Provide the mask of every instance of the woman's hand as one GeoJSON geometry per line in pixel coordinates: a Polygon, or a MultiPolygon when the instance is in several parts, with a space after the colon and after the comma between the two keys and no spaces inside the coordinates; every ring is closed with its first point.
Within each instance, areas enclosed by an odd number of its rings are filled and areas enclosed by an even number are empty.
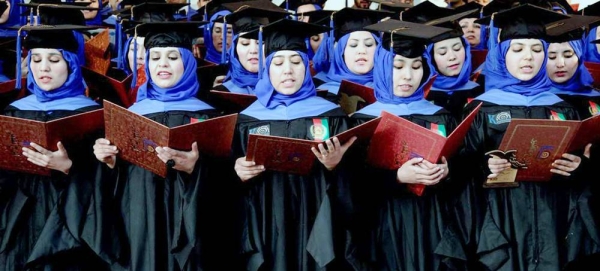
{"type": "Polygon", "coordinates": [[[213,87],[215,87],[219,85],[223,84],[223,82],[226,77],[225,75],[221,75],[217,76],[213,82],[213,87]]]}
{"type": "Polygon", "coordinates": [[[100,138],[95,141],[93,148],[94,150],[94,154],[99,161],[106,164],[110,169],[114,168],[116,161],[116,155],[118,154],[118,150],[116,146],[110,144],[110,141],[104,138],[100,138]]]}
{"type": "Polygon", "coordinates": [[[246,161],[246,157],[241,157],[236,160],[234,168],[239,178],[244,182],[245,182],[250,179],[257,176],[261,173],[265,171],[265,167],[262,165],[256,165],[255,162],[251,161],[246,161]]]}
{"type": "Polygon", "coordinates": [[[330,171],[334,169],[339,163],[343,157],[344,154],[357,138],[353,137],[347,142],[343,145],[341,145],[337,137],[332,137],[334,138],[324,141],[327,146],[327,150],[322,143],[318,144],[318,150],[313,147],[311,149],[319,161],[330,171]]]}
{"type": "Polygon", "coordinates": [[[433,164],[427,161],[422,158],[414,158],[404,163],[398,170],[397,173],[397,178],[398,182],[402,183],[421,184],[429,186],[436,184],[448,174],[447,163],[444,157],[443,161],[445,166],[433,164]]]}
{"type": "Polygon", "coordinates": [[[48,168],[62,172],[68,174],[70,169],[72,165],[72,161],[69,159],[67,151],[61,142],[57,143],[58,150],[54,152],[48,150],[37,144],[33,142],[29,145],[35,149],[35,150],[25,147],[22,148],[23,154],[29,162],[39,166],[48,168]]]}
{"type": "MultiPolygon", "coordinates": [[[[550,171],[555,174],[558,174],[564,176],[570,176],[572,172],[578,168],[582,161],[581,157],[566,153],[562,155],[562,159],[558,159],[553,162],[552,165],[553,168],[550,171]]],[[[584,156],[588,157],[589,159],[590,153],[591,144],[588,144],[585,148],[584,152],[584,156]]]]}
{"type": "Polygon", "coordinates": [[[157,155],[163,162],[168,163],[171,159],[173,162],[172,168],[181,171],[191,174],[195,167],[196,163],[199,159],[199,153],[196,141],[191,146],[192,150],[188,152],[175,150],[171,148],[167,147],[157,147],[155,148],[157,155]]]}
{"type": "Polygon", "coordinates": [[[502,159],[497,157],[492,157],[488,159],[488,166],[491,172],[491,174],[486,178],[490,179],[498,177],[499,174],[503,171],[510,168],[511,164],[506,159],[502,159]]]}

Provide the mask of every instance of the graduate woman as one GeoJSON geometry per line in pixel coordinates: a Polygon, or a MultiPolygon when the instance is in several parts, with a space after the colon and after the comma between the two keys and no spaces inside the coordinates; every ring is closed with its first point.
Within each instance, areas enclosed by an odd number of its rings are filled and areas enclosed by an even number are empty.
{"type": "Polygon", "coordinates": [[[329,99],[337,102],[338,91],[342,80],[346,80],[366,86],[372,87],[373,81],[374,53],[376,48],[380,41],[379,37],[375,34],[371,32],[363,30],[363,27],[376,23],[383,18],[391,16],[391,13],[364,9],[345,8],[333,14],[333,18],[335,26],[335,32],[332,36],[336,39],[328,39],[331,43],[335,42],[335,45],[330,45],[333,53],[330,54],[331,65],[327,74],[326,83],[316,87],[320,90],[327,90],[329,99]]]}
{"type": "MultiPolygon", "coordinates": [[[[204,232],[216,219],[212,218],[204,212],[209,206],[205,201],[210,178],[209,169],[219,173],[226,180],[224,171],[219,171],[218,160],[200,156],[196,141],[190,147],[191,151],[182,151],[160,146],[155,148],[158,158],[172,166],[165,179],[147,170],[115,158],[119,150],[106,139],[97,139],[94,148],[95,157],[104,164],[97,175],[107,180],[116,178],[118,183],[115,201],[121,206],[117,215],[121,217],[128,246],[123,250],[130,251],[130,257],[122,266],[130,270],[197,270],[209,267],[208,262],[216,251],[223,252],[215,247],[207,248],[204,232]]],[[[218,114],[211,106],[195,98],[199,87],[196,72],[197,65],[191,49],[192,44],[191,39],[198,29],[199,24],[191,22],[144,23],[136,27],[137,32],[145,36],[146,59],[145,72],[148,79],[138,90],[136,103],[131,106],[129,110],[166,126],[173,127],[214,117],[218,114]]],[[[211,232],[212,236],[218,236],[227,247],[232,247],[219,232],[211,232]]],[[[222,227],[227,230],[230,223],[223,223],[222,227]]],[[[222,263],[222,267],[230,263],[222,263]]]]}
{"type": "MultiPolygon", "coordinates": [[[[343,216],[350,208],[343,199],[344,183],[338,176],[343,173],[342,157],[353,141],[339,142],[334,136],[348,128],[347,117],[337,105],[317,96],[309,70],[305,38],[326,31],[322,26],[284,19],[263,27],[266,60],[262,75],[255,89],[258,100],[240,113],[234,142],[235,170],[242,182],[246,183],[245,200],[245,216],[242,246],[247,270],[257,271],[262,270],[338,270],[344,263],[344,249],[343,216]],[[308,175],[272,171],[251,161],[246,161],[247,143],[250,134],[257,134],[313,140],[325,140],[313,152],[318,160],[308,175]]],[[[257,31],[250,34],[259,40],[257,31]]]]}
{"type": "MultiPolygon", "coordinates": [[[[364,225],[371,231],[370,242],[365,242],[366,237],[356,236],[361,241],[363,255],[370,255],[373,270],[444,270],[444,259],[453,257],[460,258],[461,248],[460,240],[454,237],[448,209],[449,200],[456,186],[457,176],[450,178],[450,171],[446,157],[439,161],[428,161],[421,158],[413,158],[404,163],[396,170],[385,170],[362,166],[359,179],[363,180],[363,187],[355,192],[362,211],[358,220],[364,222],[373,221],[364,225]],[[424,194],[420,196],[415,195],[406,185],[422,184],[426,186],[424,194]],[[365,182],[368,178],[373,181],[365,182]]],[[[435,37],[449,34],[449,29],[393,20],[389,20],[366,28],[383,32],[382,45],[378,47],[375,58],[374,78],[376,102],[356,112],[352,117],[360,123],[379,117],[383,111],[399,116],[442,135],[446,136],[456,127],[456,122],[450,112],[425,100],[424,89],[428,82],[433,80],[434,70],[425,47],[435,37]]]]}
{"type": "MultiPolygon", "coordinates": [[[[84,225],[88,211],[89,197],[93,190],[90,173],[93,159],[91,152],[94,135],[84,136],[82,141],[63,145],[61,141],[55,146],[49,146],[53,151],[40,146],[40,142],[31,142],[29,147],[22,147],[22,154],[31,163],[51,170],[51,176],[45,176],[4,170],[0,171],[0,184],[2,192],[0,199],[1,216],[0,225],[0,269],[5,270],[45,269],[52,270],[107,270],[107,265],[96,256],[82,237],[84,225]]],[[[73,29],[83,29],[76,26],[63,26],[61,30],[55,30],[62,27],[55,26],[54,29],[30,27],[24,45],[29,51],[25,59],[28,63],[27,88],[32,94],[12,103],[3,110],[3,115],[45,122],[101,108],[98,104],[84,95],[85,89],[77,55],[78,45],[73,33],[73,29]]]]}
{"type": "MultiPolygon", "coordinates": [[[[481,189],[488,178],[494,178],[512,165],[505,159],[491,158],[484,153],[498,148],[511,119],[516,118],[534,119],[577,120],[579,115],[575,109],[550,91],[551,83],[544,70],[547,61],[546,24],[568,18],[564,15],[529,5],[524,5],[497,13],[493,19],[487,17],[479,20],[484,24],[492,24],[502,29],[499,38],[499,43],[489,50],[485,64],[486,92],[467,105],[465,111],[469,113],[478,102],[484,102],[465,140],[467,161],[477,168],[472,171],[474,186],[482,197],[479,202],[480,212],[469,220],[482,223],[468,226],[463,231],[470,234],[475,230],[475,237],[468,241],[475,242],[476,254],[479,262],[491,270],[560,270],[576,256],[582,231],[571,223],[574,216],[570,201],[574,193],[578,193],[577,182],[581,181],[578,173],[583,171],[582,157],[565,153],[558,159],[553,161],[549,170],[553,175],[549,181],[520,181],[509,187],[496,184],[490,188],[481,189]],[[539,15],[533,18],[531,14],[539,15]]],[[[465,202],[465,206],[477,207],[477,202],[465,202]]]]}

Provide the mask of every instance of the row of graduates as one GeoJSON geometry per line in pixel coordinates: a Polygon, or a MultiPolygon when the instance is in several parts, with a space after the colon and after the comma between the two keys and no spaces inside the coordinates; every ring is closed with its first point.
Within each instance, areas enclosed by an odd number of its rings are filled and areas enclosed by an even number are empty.
{"type": "MultiPolygon", "coordinates": [[[[445,32],[421,25],[416,32],[393,31],[411,24],[392,20],[370,29],[387,32],[376,46],[373,79],[377,102],[355,113],[350,120],[338,106],[317,96],[308,67],[305,38],[325,29],[286,20],[263,28],[266,62],[255,91],[258,101],[240,113],[235,139],[233,161],[228,162],[200,156],[194,146],[189,152],[157,147],[160,160],[176,162],[167,179],[159,177],[139,167],[117,159],[118,149],[94,134],[86,147],[59,145],[56,153],[32,144],[35,150],[22,149],[31,162],[57,170],[51,178],[6,171],[2,173],[2,245],[0,262],[5,270],[20,270],[24,268],[79,269],[181,270],[186,269],[310,270],[329,269],[338,270],[367,269],[416,270],[482,268],[519,271],[533,266],[554,271],[584,256],[598,252],[597,229],[590,203],[594,190],[590,187],[589,160],[585,155],[567,155],[555,163],[556,179],[546,183],[521,182],[519,188],[480,189],[488,173],[495,174],[509,166],[505,160],[487,159],[484,153],[497,147],[507,125],[505,116],[548,119],[554,111],[570,119],[581,118],[576,109],[548,91],[551,85],[542,69],[546,61],[546,43],[540,39],[545,31],[544,24],[561,18],[547,15],[546,21],[529,21],[522,16],[526,11],[511,11],[494,19],[503,29],[500,42],[488,55],[485,72],[487,92],[467,105],[467,113],[480,101],[484,103],[468,135],[463,153],[447,162],[411,160],[392,172],[363,166],[364,148],[333,139],[313,151],[321,163],[307,176],[271,171],[244,159],[248,134],[255,133],[316,140],[310,132],[317,119],[333,135],[379,115],[384,110],[431,129],[432,122],[451,131],[457,122],[451,113],[424,100],[424,86],[433,78],[435,68],[423,45],[445,32]],[[511,71],[509,59],[523,51],[530,53],[522,58],[534,72],[511,71]],[[429,186],[422,198],[407,192],[406,183],[421,183],[429,186]],[[280,29],[298,29],[295,36],[280,29]],[[511,20],[517,13],[522,20],[511,20]],[[243,254],[239,256],[240,239],[243,254]],[[93,164],[96,159],[106,164],[93,164]]],[[[189,37],[164,30],[145,35],[147,82],[138,90],[137,101],[129,110],[171,127],[219,115],[219,111],[195,98],[199,86],[189,37]]],[[[39,34],[32,31],[27,37],[29,56],[28,88],[34,94],[11,104],[3,114],[22,118],[49,120],[99,107],[85,96],[74,48],[71,35],[39,34]]],[[[576,83],[586,71],[578,64],[576,83]]]]}

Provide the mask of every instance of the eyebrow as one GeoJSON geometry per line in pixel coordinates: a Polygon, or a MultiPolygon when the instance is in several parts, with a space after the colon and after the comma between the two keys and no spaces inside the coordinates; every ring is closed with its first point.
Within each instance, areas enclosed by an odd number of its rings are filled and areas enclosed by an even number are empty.
{"type": "MultiPolygon", "coordinates": [[[[59,53],[48,53],[49,56],[61,56],[61,54],[59,53]]],[[[32,56],[39,56],[42,54],[40,53],[32,53],[32,56]]]]}

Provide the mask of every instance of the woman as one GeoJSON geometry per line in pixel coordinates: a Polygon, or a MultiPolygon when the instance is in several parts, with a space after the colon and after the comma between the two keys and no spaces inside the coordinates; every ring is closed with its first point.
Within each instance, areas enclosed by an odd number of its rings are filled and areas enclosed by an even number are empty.
{"type": "MultiPolygon", "coordinates": [[[[1,235],[0,257],[1,269],[6,270],[44,269],[59,270],[108,270],[107,265],[92,251],[84,230],[100,230],[84,225],[87,215],[94,215],[87,208],[94,208],[90,204],[90,196],[96,189],[96,184],[88,181],[92,178],[90,165],[93,159],[88,150],[92,147],[91,135],[85,135],[80,142],[65,144],[58,142],[56,151],[47,150],[36,142],[30,142],[30,148],[22,147],[22,155],[33,164],[51,169],[52,173],[48,176],[2,170],[0,174],[0,181],[3,196],[0,205],[3,219],[0,223],[1,235]]],[[[26,60],[28,64],[27,87],[32,94],[12,103],[3,111],[3,115],[39,121],[49,121],[101,108],[98,104],[84,95],[85,89],[83,82],[77,53],[78,45],[71,30],[53,31],[32,28],[25,40],[25,47],[29,50],[26,60]]]]}
{"type": "MultiPolygon", "coordinates": [[[[354,140],[341,145],[337,138],[330,139],[328,135],[334,135],[347,129],[347,120],[345,114],[338,106],[317,96],[308,68],[308,58],[306,54],[305,37],[325,31],[323,27],[291,20],[281,20],[263,27],[265,44],[266,66],[256,87],[257,101],[240,113],[234,142],[235,168],[237,175],[246,186],[245,197],[245,214],[242,251],[246,260],[246,270],[319,270],[343,266],[344,213],[351,212],[347,206],[342,205],[344,182],[335,176],[344,171],[340,163],[343,155],[354,140]],[[308,175],[272,171],[251,161],[246,161],[247,143],[250,134],[257,134],[327,141],[318,145],[318,149],[313,148],[313,152],[319,161],[308,175]],[[287,32],[270,31],[270,26],[274,29],[294,29],[293,33],[287,32]],[[323,133],[310,132],[316,130],[328,131],[323,133]]],[[[256,36],[257,31],[249,35],[256,36]]]]}
{"type": "Polygon", "coordinates": [[[90,2],[90,4],[86,7],[95,8],[94,10],[82,10],[82,12],[85,18],[86,25],[97,26],[101,26],[102,24],[101,9],[102,11],[102,0],[90,0],[92,1],[84,0],[76,0],[73,2],[90,2]]]}
{"type": "Polygon", "coordinates": [[[203,60],[218,64],[226,63],[229,57],[225,54],[230,47],[231,43],[232,33],[231,25],[227,25],[227,30],[224,29],[224,24],[219,22],[214,22],[220,17],[230,14],[232,12],[225,10],[221,10],[214,13],[210,18],[210,23],[204,26],[204,42],[206,49],[206,55],[203,60]],[[223,34],[225,30],[227,34],[223,34]]]}
{"type": "MultiPolygon", "coordinates": [[[[362,166],[360,175],[362,180],[370,179],[374,180],[357,191],[362,199],[357,205],[362,206],[365,218],[357,221],[374,221],[371,232],[371,258],[375,260],[373,270],[443,270],[443,262],[447,262],[446,258],[460,258],[461,243],[454,235],[448,210],[452,196],[458,186],[458,174],[451,178],[448,163],[443,157],[440,164],[420,158],[414,158],[407,161],[396,170],[385,170],[362,166]],[[406,186],[411,184],[422,184],[428,186],[422,196],[415,196],[406,186]]],[[[360,123],[379,117],[383,111],[397,115],[423,127],[442,133],[446,136],[455,128],[456,122],[451,114],[441,107],[432,104],[424,99],[424,88],[434,75],[433,68],[424,47],[434,36],[449,31],[446,29],[405,22],[395,21],[369,27],[369,29],[384,31],[382,44],[376,52],[374,73],[376,102],[356,112],[352,117],[360,123]],[[389,33],[394,29],[413,28],[420,31],[389,33]],[[391,39],[394,47],[389,48],[391,39]]]]}
{"type": "Polygon", "coordinates": [[[479,19],[482,13],[480,12],[483,8],[483,6],[476,2],[471,2],[466,4],[455,9],[456,13],[464,12],[470,10],[476,10],[476,12],[472,13],[467,16],[462,18],[458,21],[463,33],[463,36],[469,44],[471,48],[476,49],[486,49],[487,41],[487,31],[486,27],[474,22],[479,19]]]}
{"type": "MultiPolygon", "coordinates": [[[[154,148],[158,156],[164,162],[175,163],[165,179],[149,171],[125,161],[117,161],[116,156],[119,150],[106,139],[100,137],[94,146],[95,157],[103,163],[97,175],[104,180],[116,179],[119,184],[116,188],[115,204],[120,205],[119,215],[125,228],[123,233],[126,237],[131,257],[122,267],[132,270],[196,270],[210,267],[208,262],[215,253],[221,253],[225,256],[229,256],[216,248],[208,249],[206,234],[211,226],[211,216],[207,211],[209,203],[218,206],[219,202],[205,202],[208,198],[205,189],[210,190],[211,171],[220,174],[221,180],[227,180],[219,160],[200,156],[196,142],[190,146],[191,151],[180,151],[162,146],[154,148]]],[[[217,111],[207,104],[195,98],[199,87],[196,72],[197,65],[191,49],[191,38],[198,28],[197,24],[176,22],[172,23],[145,23],[137,27],[138,33],[146,37],[143,45],[146,49],[145,72],[148,79],[138,90],[136,103],[131,106],[129,110],[169,127],[174,127],[217,116],[217,111]]],[[[211,233],[218,236],[226,247],[231,246],[219,232],[211,233]]],[[[230,222],[220,226],[225,230],[234,231],[229,228],[230,222]]],[[[229,212],[222,205],[220,211],[229,212]]],[[[211,193],[221,195],[219,190],[211,193]]]]}
{"type": "MultiPolygon", "coordinates": [[[[479,170],[472,170],[475,192],[482,196],[480,202],[466,201],[463,206],[480,207],[479,214],[476,209],[470,213],[471,218],[461,220],[473,222],[464,225],[463,232],[470,235],[465,238],[469,243],[473,242],[479,262],[489,269],[498,270],[527,270],[533,268],[548,270],[559,270],[575,257],[582,231],[570,222],[577,218],[577,211],[571,209],[570,202],[580,182],[585,181],[579,174],[585,170],[582,163],[582,156],[565,153],[561,158],[554,160],[549,171],[554,174],[551,180],[541,182],[519,181],[517,187],[508,188],[498,187],[480,190],[487,179],[494,178],[512,165],[505,159],[487,157],[484,153],[497,149],[512,118],[570,120],[579,119],[577,110],[550,92],[551,83],[543,69],[546,65],[547,45],[543,38],[546,34],[545,25],[566,18],[566,16],[530,5],[525,5],[497,13],[491,22],[502,30],[499,37],[499,43],[488,52],[484,71],[486,76],[486,92],[478,97],[466,107],[465,112],[470,112],[476,103],[483,103],[466,138],[465,160],[479,170]],[[540,15],[533,18],[529,14],[540,15]]],[[[490,23],[487,16],[481,23],[490,23]]],[[[465,208],[464,214],[470,211],[465,208]]]]}
{"type": "MultiPolygon", "coordinates": [[[[584,60],[591,62],[600,63],[600,44],[591,43],[596,40],[599,39],[600,27],[598,27],[597,22],[588,26],[589,31],[586,37],[584,46],[585,50],[585,56],[584,60]]],[[[588,6],[582,10],[582,14],[588,16],[596,16],[600,15],[600,2],[596,3],[588,6]]]]}
{"type": "Polygon", "coordinates": [[[320,90],[328,90],[328,100],[337,101],[337,97],[340,85],[342,80],[346,80],[371,87],[373,83],[374,52],[381,39],[375,34],[361,29],[366,26],[373,24],[391,14],[382,11],[362,10],[345,8],[333,14],[335,25],[335,44],[331,58],[331,64],[327,76],[327,82],[317,87],[320,90]]]}
{"type": "Polygon", "coordinates": [[[437,76],[429,93],[427,99],[444,108],[451,112],[456,119],[460,120],[464,106],[468,103],[469,100],[477,96],[483,92],[483,88],[476,83],[471,81],[470,78],[472,72],[470,44],[463,36],[458,24],[454,20],[453,16],[437,19],[441,22],[434,25],[453,29],[453,31],[442,37],[434,39],[433,43],[427,46],[427,52],[434,65],[437,76]]]}

